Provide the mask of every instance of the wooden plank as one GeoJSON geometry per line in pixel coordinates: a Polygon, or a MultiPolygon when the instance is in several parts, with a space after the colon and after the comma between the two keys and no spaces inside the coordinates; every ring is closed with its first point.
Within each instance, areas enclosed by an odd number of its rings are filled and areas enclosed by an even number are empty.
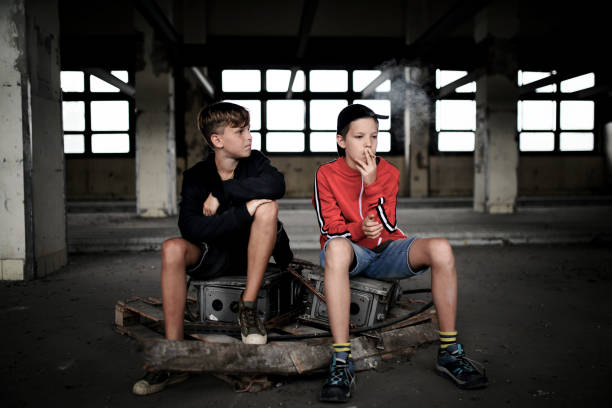
{"type": "MultiPolygon", "coordinates": [[[[312,343],[299,341],[287,342],[274,342],[264,345],[247,345],[240,342],[234,343],[212,343],[196,341],[183,341],[147,340],[143,343],[145,365],[150,370],[162,370],[235,374],[273,374],[292,375],[313,372],[327,368],[332,353],[331,338],[323,342],[312,343]]],[[[353,358],[358,369],[367,369],[375,367],[385,354],[392,355],[402,354],[422,344],[438,340],[437,326],[431,321],[425,323],[380,333],[384,350],[378,349],[379,341],[362,336],[353,339],[353,358]]]]}
{"type": "Polygon", "coordinates": [[[138,299],[133,301],[129,301],[125,304],[125,308],[138,314],[149,320],[156,322],[162,321],[164,318],[163,313],[163,309],[160,307],[154,306],[146,302],[141,299],[138,299]]]}
{"type": "Polygon", "coordinates": [[[211,343],[240,343],[240,340],[230,336],[222,334],[210,334],[196,333],[187,334],[189,337],[206,342],[211,343]]]}

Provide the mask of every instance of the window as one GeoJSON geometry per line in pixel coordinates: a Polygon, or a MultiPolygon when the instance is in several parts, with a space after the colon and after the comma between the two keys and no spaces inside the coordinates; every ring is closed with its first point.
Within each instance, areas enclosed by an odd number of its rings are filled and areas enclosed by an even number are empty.
{"type": "MultiPolygon", "coordinates": [[[[63,100],[62,105],[62,110],[64,137],[64,153],[71,155],[84,155],[133,154],[134,150],[133,121],[133,99],[121,93],[118,88],[95,76],[81,71],[62,71],[60,76],[63,100]]],[[[124,82],[129,83],[129,71],[111,71],[111,74],[124,82]]]]}
{"type": "MultiPolygon", "coordinates": [[[[365,100],[360,99],[362,90],[382,73],[377,70],[313,69],[296,71],[293,82],[291,99],[286,98],[291,76],[291,69],[270,69],[259,70],[245,69],[228,69],[221,72],[222,99],[244,106],[251,114],[251,133],[253,137],[253,148],[275,154],[336,153],[336,123],[338,113],[350,103],[361,103],[372,108],[375,112],[385,115],[391,115],[390,83],[388,79],[377,87],[371,99],[365,100]]],[[[391,120],[380,120],[377,152],[389,152],[393,151],[391,120]]],[[[397,146],[396,151],[404,147],[397,146]]]]}
{"type": "MultiPolygon", "coordinates": [[[[517,111],[517,128],[519,135],[519,148],[521,152],[577,152],[594,151],[595,147],[594,133],[595,121],[595,105],[593,101],[577,99],[572,93],[595,86],[595,76],[592,72],[553,83],[536,89],[535,96],[530,96],[518,102],[517,111]]],[[[536,71],[518,71],[518,85],[522,86],[544,78],[556,75],[555,71],[540,72],[536,71]]]]}
{"type": "MultiPolygon", "coordinates": [[[[435,127],[437,138],[437,142],[436,147],[438,152],[473,152],[475,144],[476,116],[476,104],[475,100],[476,84],[474,81],[457,88],[452,96],[452,99],[448,98],[437,100],[435,104],[435,127]]],[[[441,88],[467,75],[468,71],[446,70],[437,69],[436,72],[436,88],[441,88]]]]}

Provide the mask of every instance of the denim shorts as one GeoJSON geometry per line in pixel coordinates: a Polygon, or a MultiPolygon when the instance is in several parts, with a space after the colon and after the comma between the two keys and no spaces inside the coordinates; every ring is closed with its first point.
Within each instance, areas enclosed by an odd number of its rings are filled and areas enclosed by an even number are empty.
{"type": "MultiPolygon", "coordinates": [[[[412,277],[424,273],[428,268],[428,266],[414,272],[410,266],[408,257],[411,246],[418,237],[415,236],[404,239],[394,240],[381,251],[377,252],[361,246],[349,240],[353,248],[355,259],[353,263],[353,267],[349,272],[349,277],[362,276],[373,279],[399,279],[412,277]]],[[[325,261],[325,248],[332,241],[328,239],[320,253],[320,265],[324,269],[325,261]]],[[[345,238],[332,238],[335,239],[347,239],[345,238]]]]}

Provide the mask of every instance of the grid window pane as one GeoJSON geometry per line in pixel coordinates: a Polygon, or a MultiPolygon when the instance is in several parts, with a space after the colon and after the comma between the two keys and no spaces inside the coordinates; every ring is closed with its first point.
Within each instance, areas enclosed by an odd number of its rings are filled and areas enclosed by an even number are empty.
{"type": "Polygon", "coordinates": [[[592,130],[594,126],[594,101],[560,101],[560,123],[561,129],[568,130],[592,130]]]}
{"type": "Polygon", "coordinates": [[[594,134],[589,132],[577,133],[579,132],[560,132],[560,151],[594,151],[594,134]]]}
{"type": "Polygon", "coordinates": [[[129,103],[126,101],[91,101],[91,129],[94,131],[102,131],[106,130],[121,131],[129,130],[129,103]]]}
{"type": "MultiPolygon", "coordinates": [[[[120,92],[119,88],[116,87],[101,79],[94,75],[90,75],[90,88],[91,92],[120,92]]],[[[126,83],[128,82],[128,71],[111,71],[111,74],[122,81],[126,83]]]]}
{"type": "Polygon", "coordinates": [[[222,90],[225,92],[257,92],[261,91],[261,76],[259,70],[222,70],[222,90]]]}
{"type": "Polygon", "coordinates": [[[261,150],[261,134],[258,132],[251,132],[252,142],[251,146],[252,150],[261,150]]]}
{"type": "MultiPolygon", "coordinates": [[[[266,89],[270,92],[287,92],[290,80],[291,70],[270,69],[266,71],[266,89]]],[[[305,75],[302,70],[298,70],[296,73],[292,89],[293,92],[301,92],[305,91],[305,75]]]]}
{"type": "Polygon", "coordinates": [[[310,90],[314,92],[348,92],[348,71],[344,70],[312,70],[309,75],[310,85],[310,90]]]}
{"type": "Polygon", "coordinates": [[[99,133],[95,134],[92,134],[91,143],[92,153],[128,153],[130,150],[130,146],[129,135],[126,133],[114,133],[110,134],[99,133]]]}
{"type": "Polygon", "coordinates": [[[300,130],[304,129],[305,115],[305,102],[300,100],[269,100],[266,105],[266,119],[267,129],[274,130],[300,130]]]}
{"type": "Polygon", "coordinates": [[[269,132],[266,136],[266,149],[270,152],[303,152],[305,144],[304,141],[304,132],[269,132]]]}
{"type": "Polygon", "coordinates": [[[261,129],[261,101],[257,100],[227,100],[224,102],[230,102],[241,106],[245,108],[249,112],[250,120],[250,130],[257,130],[261,129]]]}
{"type": "Polygon", "coordinates": [[[337,118],[339,113],[344,107],[348,105],[348,100],[314,100],[310,102],[310,128],[314,130],[335,130],[337,126],[337,118]]]}
{"type": "Polygon", "coordinates": [[[336,132],[312,132],[310,136],[310,150],[313,152],[337,152],[336,137],[336,132]]]}
{"type": "Polygon", "coordinates": [[[61,88],[63,92],[84,92],[84,73],[81,71],[61,71],[60,78],[61,88]]]}
{"type": "Polygon", "coordinates": [[[439,132],[438,137],[438,151],[455,152],[469,152],[474,150],[475,142],[475,132],[439,132]]]}
{"type": "Polygon", "coordinates": [[[391,149],[391,134],[388,132],[379,132],[378,137],[378,142],[376,151],[379,152],[389,152],[391,149]]]}
{"type": "Polygon", "coordinates": [[[436,130],[475,130],[476,126],[476,102],[468,100],[440,100],[436,102],[436,130]]]}
{"type": "Polygon", "coordinates": [[[84,153],[85,151],[84,134],[64,134],[64,153],[84,153]]]}
{"type": "Polygon", "coordinates": [[[85,131],[85,103],[81,101],[76,102],[62,102],[62,106],[63,128],[66,131],[85,131]]]}
{"type": "MultiPolygon", "coordinates": [[[[452,70],[441,70],[437,69],[436,72],[436,86],[438,89],[443,87],[467,75],[469,73],[466,71],[452,70]]],[[[476,82],[471,82],[469,83],[455,89],[455,91],[459,93],[465,93],[476,92],[476,82]]]]}
{"type": "Polygon", "coordinates": [[[518,101],[518,130],[555,130],[556,126],[556,105],[555,101],[518,101]]]}
{"type": "Polygon", "coordinates": [[[550,132],[521,132],[519,136],[519,145],[520,151],[554,151],[554,133],[550,132]]]}
{"type": "Polygon", "coordinates": [[[389,119],[379,119],[379,130],[389,130],[391,122],[391,102],[388,100],[355,100],[355,103],[363,104],[373,110],[377,114],[389,116],[389,119]]]}
{"type": "Polygon", "coordinates": [[[595,86],[595,77],[594,73],[589,73],[584,75],[583,75],[562,81],[560,85],[561,92],[568,93],[574,92],[585,89],[595,86]]]}
{"type": "MultiPolygon", "coordinates": [[[[375,79],[383,72],[379,70],[354,70],[353,73],[353,91],[358,92],[362,91],[375,79]]],[[[378,86],[375,90],[377,92],[389,92],[391,87],[391,82],[387,79],[378,86]]]]}

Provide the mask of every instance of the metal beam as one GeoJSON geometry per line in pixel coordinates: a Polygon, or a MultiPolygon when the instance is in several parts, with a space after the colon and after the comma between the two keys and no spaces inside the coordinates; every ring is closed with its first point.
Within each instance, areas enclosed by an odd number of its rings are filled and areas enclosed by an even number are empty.
{"type": "MultiPolygon", "coordinates": [[[[298,61],[303,60],[310,33],[318,5],[318,0],[304,0],[300,21],[298,36],[299,42],[296,56],[298,61]]],[[[286,98],[290,99],[292,95],[292,89],[296,74],[299,68],[298,66],[292,67],[286,98]]]]}
{"type": "Polygon", "coordinates": [[[207,94],[209,95],[211,99],[214,99],[215,93],[214,87],[213,86],[211,82],[198,67],[190,67],[191,71],[207,94]]]}
{"type": "Polygon", "coordinates": [[[612,89],[612,85],[608,84],[604,84],[577,91],[570,93],[569,95],[576,97],[579,99],[588,99],[596,97],[602,94],[607,93],[612,89]]]}
{"type": "Polygon", "coordinates": [[[582,71],[569,71],[562,73],[554,73],[547,77],[541,79],[519,87],[519,94],[521,97],[533,92],[537,89],[554,83],[575,77],[584,72],[582,71]]]}
{"type": "Polygon", "coordinates": [[[99,68],[87,68],[83,70],[83,71],[89,74],[93,75],[106,82],[113,86],[117,87],[121,92],[130,96],[130,97],[134,97],[136,93],[135,88],[119,79],[113,75],[109,72],[99,68]]]}
{"type": "Polygon", "coordinates": [[[134,0],[134,4],[136,9],[147,21],[151,25],[155,31],[163,35],[164,38],[169,42],[173,44],[181,43],[182,42],[178,33],[171,22],[169,21],[164,12],[160,7],[155,0],[134,0]]]}
{"type": "Polygon", "coordinates": [[[458,79],[453,82],[446,85],[438,90],[438,98],[443,98],[455,92],[455,90],[459,87],[472,82],[476,80],[485,74],[486,70],[483,66],[482,68],[478,68],[464,76],[458,79]]]}

